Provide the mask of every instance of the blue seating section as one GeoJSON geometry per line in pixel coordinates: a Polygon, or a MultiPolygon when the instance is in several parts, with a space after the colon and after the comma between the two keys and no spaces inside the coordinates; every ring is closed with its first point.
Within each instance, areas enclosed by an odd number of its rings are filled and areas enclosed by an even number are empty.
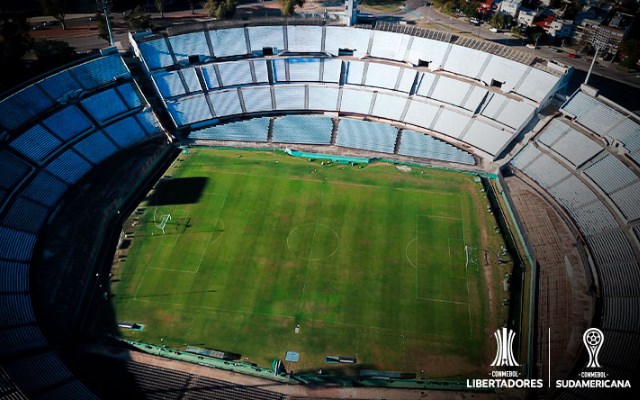
{"type": "Polygon", "coordinates": [[[21,293],[29,291],[29,265],[25,263],[12,262],[6,261],[0,261],[0,294],[9,293],[21,293]]]}
{"type": "Polygon", "coordinates": [[[71,149],[68,150],[61,154],[50,163],[46,168],[47,171],[72,184],[76,182],[90,170],[92,166],[75,152],[71,149]]]}
{"type": "Polygon", "coordinates": [[[63,101],[68,95],[77,96],[84,90],[81,85],[73,75],[70,68],[69,70],[65,70],[53,75],[38,83],[38,84],[50,97],[56,101],[63,101]]]}
{"type": "Polygon", "coordinates": [[[161,71],[162,72],[155,73],[152,77],[162,96],[166,98],[174,97],[183,95],[187,93],[187,91],[181,79],[178,71],[171,71],[167,72],[161,71]]]}
{"type": "Polygon", "coordinates": [[[0,253],[4,259],[9,260],[20,261],[27,262],[31,260],[31,256],[36,242],[36,235],[2,226],[0,226],[0,253]]]}
{"type": "Polygon", "coordinates": [[[203,94],[190,97],[180,99],[180,100],[167,103],[167,107],[177,126],[189,125],[190,124],[206,120],[213,118],[207,102],[203,94]]]}
{"type": "Polygon", "coordinates": [[[31,160],[36,162],[40,161],[64,144],[58,138],[54,136],[45,128],[41,125],[36,125],[25,132],[10,143],[10,147],[14,149],[27,157],[31,160]]]}
{"type": "Polygon", "coordinates": [[[32,85],[8,97],[0,102],[0,124],[8,129],[15,129],[37,115],[45,110],[54,106],[54,102],[45,94],[45,92],[36,85],[32,85]]]}
{"type": "Polygon", "coordinates": [[[40,171],[26,187],[22,193],[22,195],[36,201],[48,206],[52,206],[56,204],[58,200],[62,197],[69,187],[67,183],[45,171],[40,171]]]}
{"type": "Polygon", "coordinates": [[[60,102],[66,103],[68,97],[78,97],[82,92],[94,89],[120,78],[130,77],[130,73],[119,54],[115,54],[97,58],[62,71],[37,82],[0,101],[0,125],[9,130],[16,129],[45,111],[54,107],[60,102]]]}
{"type": "Polygon", "coordinates": [[[147,109],[135,115],[135,117],[149,137],[161,133],[162,129],[158,120],[151,109],[147,109]]]}
{"type": "Polygon", "coordinates": [[[106,57],[99,58],[76,66],[71,69],[78,80],[86,90],[93,89],[121,78],[130,78],[130,73],[119,54],[114,54],[106,57]]]}
{"type": "Polygon", "coordinates": [[[3,307],[0,307],[0,321],[3,321],[4,326],[15,326],[27,324],[35,321],[35,318],[31,304],[31,300],[29,294],[7,294],[3,295],[4,302],[3,307]]]}
{"type": "Polygon", "coordinates": [[[136,143],[145,139],[146,133],[140,125],[135,117],[132,116],[114,123],[104,128],[104,131],[119,147],[124,148],[136,143]]]}
{"type": "Polygon", "coordinates": [[[233,28],[229,29],[223,29],[215,31],[210,31],[209,34],[215,57],[225,57],[249,54],[246,44],[245,37],[244,28],[233,28]]]}
{"type": "Polygon", "coordinates": [[[87,117],[82,113],[78,107],[74,106],[69,106],[54,114],[42,122],[46,127],[57,136],[66,141],[89,129],[93,126],[87,117]]]}
{"type": "Polygon", "coordinates": [[[285,85],[276,85],[274,88],[276,107],[277,110],[305,110],[305,86],[285,85]]]}
{"type": "Polygon", "coordinates": [[[6,370],[22,390],[28,395],[32,395],[49,387],[58,385],[73,378],[72,374],[60,360],[58,356],[54,353],[46,353],[28,358],[24,358],[5,365],[6,370]]]}
{"type": "Polygon", "coordinates": [[[266,142],[268,133],[270,118],[264,117],[242,121],[234,122],[226,124],[213,126],[192,132],[189,137],[193,139],[218,140],[235,141],[245,141],[266,142]]]}
{"type": "Polygon", "coordinates": [[[205,36],[205,32],[196,32],[168,37],[177,62],[183,62],[188,61],[189,56],[199,55],[200,56],[209,57],[210,53],[205,36]]]}
{"type": "Polygon", "coordinates": [[[259,87],[257,88],[246,88],[242,89],[242,94],[246,110],[249,113],[259,112],[272,111],[272,104],[271,91],[270,87],[259,87]]]}
{"type": "Polygon", "coordinates": [[[273,142],[288,143],[313,144],[326,145],[330,144],[333,127],[333,122],[331,118],[319,116],[300,116],[292,115],[290,116],[276,118],[273,125],[273,142]]]}
{"type": "Polygon", "coordinates": [[[234,90],[225,91],[221,91],[211,92],[209,95],[212,104],[214,104],[214,110],[217,116],[224,116],[235,115],[243,113],[243,111],[240,102],[238,91],[234,89],[234,90]]]}
{"type": "Polygon", "coordinates": [[[143,100],[137,89],[135,87],[133,83],[126,83],[115,88],[121,96],[123,98],[129,109],[131,109],[143,106],[143,100]]]}
{"type": "Polygon", "coordinates": [[[201,67],[201,72],[206,86],[208,90],[214,90],[220,87],[220,84],[213,64],[209,64],[211,65],[206,65],[201,67]]]}
{"type": "Polygon", "coordinates": [[[244,85],[253,83],[250,64],[249,61],[236,61],[234,62],[221,63],[217,65],[220,76],[222,82],[222,86],[226,87],[244,85]]]}
{"type": "Polygon", "coordinates": [[[138,46],[149,69],[152,70],[169,66],[174,64],[174,60],[172,55],[164,38],[161,38],[138,43],[138,46]]]}
{"type": "Polygon", "coordinates": [[[33,233],[37,233],[45,222],[48,216],[50,209],[19,196],[13,203],[12,206],[6,214],[3,220],[3,225],[9,227],[26,231],[33,233]]]}
{"type": "Polygon", "coordinates": [[[17,183],[25,177],[30,171],[32,167],[27,164],[15,156],[5,151],[0,151],[0,172],[0,188],[9,189],[13,190],[17,183]]]}
{"type": "Polygon", "coordinates": [[[347,119],[340,119],[338,126],[337,146],[347,147],[386,153],[393,153],[397,136],[397,129],[387,124],[347,119]]]}
{"type": "Polygon", "coordinates": [[[434,138],[428,135],[409,130],[403,130],[398,153],[404,155],[450,162],[463,163],[461,164],[475,165],[474,158],[468,153],[440,140],[434,138]]]}
{"type": "Polygon", "coordinates": [[[33,325],[27,325],[21,326],[0,329],[0,355],[5,354],[10,354],[14,352],[31,349],[34,349],[45,345],[46,341],[42,333],[38,327],[33,325]]]}
{"type": "Polygon", "coordinates": [[[98,131],[78,143],[74,147],[75,150],[94,164],[98,164],[118,151],[118,149],[102,132],[98,131]]]}
{"type": "Polygon", "coordinates": [[[120,114],[127,112],[129,108],[125,102],[120,98],[116,89],[109,89],[82,100],[81,103],[85,110],[87,110],[92,117],[101,123],[110,119],[120,114]]]}

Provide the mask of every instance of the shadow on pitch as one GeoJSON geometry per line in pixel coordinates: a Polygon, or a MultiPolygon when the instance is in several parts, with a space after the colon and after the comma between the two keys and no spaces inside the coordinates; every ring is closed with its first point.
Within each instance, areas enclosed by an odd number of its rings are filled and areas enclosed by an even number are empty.
{"type": "Polygon", "coordinates": [[[153,193],[149,196],[149,206],[160,206],[186,204],[194,204],[199,202],[208,180],[208,178],[204,177],[174,178],[166,177],[158,182],[153,193]]]}

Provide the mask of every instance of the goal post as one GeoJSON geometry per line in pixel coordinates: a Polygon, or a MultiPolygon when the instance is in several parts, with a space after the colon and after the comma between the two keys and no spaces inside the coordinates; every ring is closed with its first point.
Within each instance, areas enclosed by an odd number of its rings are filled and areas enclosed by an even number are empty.
{"type": "Polygon", "coordinates": [[[465,256],[465,270],[471,265],[475,264],[477,270],[477,263],[475,259],[474,261],[473,254],[473,248],[467,245],[464,246],[465,256]]]}
{"type": "Polygon", "coordinates": [[[158,224],[158,228],[161,229],[163,234],[165,233],[165,228],[168,223],[171,219],[171,214],[164,214],[163,213],[161,222],[158,224]]]}

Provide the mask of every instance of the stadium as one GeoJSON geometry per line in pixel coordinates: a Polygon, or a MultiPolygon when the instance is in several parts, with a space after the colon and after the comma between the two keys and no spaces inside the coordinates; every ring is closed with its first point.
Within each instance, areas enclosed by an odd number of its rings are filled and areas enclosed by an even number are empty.
{"type": "Polygon", "coordinates": [[[410,26],[386,24],[348,27],[317,20],[223,26],[207,24],[169,29],[167,34],[130,33],[131,53],[121,55],[113,48],[28,84],[0,100],[0,258],[2,278],[0,399],[158,398],[197,399],[409,398],[525,398],[589,399],[628,398],[631,392],[551,383],[593,376],[594,360],[610,380],[632,380],[638,374],[640,324],[640,123],[637,116],[585,86],[567,94],[571,68],[503,46],[410,26]],[[494,365],[512,368],[516,377],[545,380],[544,389],[504,392],[465,385],[467,379],[490,376],[494,365]],[[514,332],[512,363],[501,364],[494,340],[500,327],[514,332]],[[602,339],[594,353],[582,336],[590,328],[598,328],[602,339]]]}

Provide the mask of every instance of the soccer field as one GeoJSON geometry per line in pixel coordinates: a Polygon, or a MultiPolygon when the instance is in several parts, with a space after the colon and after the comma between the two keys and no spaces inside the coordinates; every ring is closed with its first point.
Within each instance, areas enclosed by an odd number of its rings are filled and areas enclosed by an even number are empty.
{"type": "Polygon", "coordinates": [[[297,371],[330,367],[323,362],[326,355],[356,356],[359,368],[425,373],[432,377],[456,376],[452,371],[469,372],[487,364],[489,316],[486,284],[479,263],[482,231],[487,225],[486,201],[473,175],[432,169],[413,168],[409,173],[382,162],[362,168],[289,157],[281,153],[197,148],[180,156],[144,202],[127,256],[115,272],[118,281],[113,288],[117,320],[145,324],[144,332],[122,331],[124,337],[179,348],[191,345],[239,353],[250,361],[267,367],[275,357],[283,359],[287,351],[300,352],[300,363],[287,363],[287,368],[297,371]]]}

